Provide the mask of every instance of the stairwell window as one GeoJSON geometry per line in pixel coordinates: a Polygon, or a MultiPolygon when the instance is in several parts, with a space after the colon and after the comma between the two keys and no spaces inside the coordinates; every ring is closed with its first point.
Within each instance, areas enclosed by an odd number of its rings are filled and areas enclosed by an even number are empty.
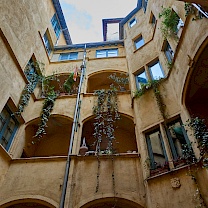
{"type": "Polygon", "coordinates": [[[9,149],[16,132],[18,128],[19,124],[13,113],[10,109],[8,105],[6,104],[2,111],[1,110],[0,117],[0,144],[8,151],[9,149]]]}
{"type": "Polygon", "coordinates": [[[159,61],[158,59],[157,61],[156,61],[153,63],[149,65],[148,66],[148,67],[152,80],[158,80],[162,78],[164,78],[164,73],[159,61]]]}
{"type": "Polygon", "coordinates": [[[145,70],[144,68],[141,72],[140,70],[140,73],[136,75],[136,85],[138,90],[141,89],[142,85],[149,83],[148,82],[145,70]]]}
{"type": "Polygon", "coordinates": [[[60,54],[59,59],[59,61],[66,60],[77,60],[78,58],[78,52],[72,52],[70,53],[64,53],[60,54]]]}
{"type": "Polygon", "coordinates": [[[162,136],[159,129],[157,129],[153,131],[146,134],[146,139],[148,150],[150,161],[150,169],[155,169],[165,164],[166,161],[168,160],[167,157],[163,141],[162,136]]]}
{"type": "Polygon", "coordinates": [[[51,21],[51,23],[57,38],[59,38],[61,31],[61,27],[58,20],[56,13],[55,13],[52,18],[51,21]]]}
{"type": "Polygon", "coordinates": [[[107,49],[103,50],[97,50],[96,53],[96,58],[110,57],[114,57],[118,56],[118,49],[107,49]]]}
{"type": "Polygon", "coordinates": [[[134,17],[131,21],[130,19],[129,26],[131,29],[137,22],[135,18],[134,17]]]}
{"type": "Polygon", "coordinates": [[[43,37],[44,44],[47,52],[48,54],[49,56],[52,50],[52,47],[49,39],[49,35],[48,31],[46,31],[43,37]]]}
{"type": "Polygon", "coordinates": [[[135,48],[138,49],[144,45],[144,40],[142,36],[141,36],[135,40],[134,43],[135,44],[135,48]]]}

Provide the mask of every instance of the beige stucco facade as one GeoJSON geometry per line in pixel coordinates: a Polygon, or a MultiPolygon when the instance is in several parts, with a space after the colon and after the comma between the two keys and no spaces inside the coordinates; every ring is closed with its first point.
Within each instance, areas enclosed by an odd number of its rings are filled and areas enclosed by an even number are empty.
{"type": "MultiPolygon", "coordinates": [[[[174,146],[170,144],[170,137],[165,126],[172,125],[175,121],[184,123],[194,115],[208,119],[208,112],[206,107],[208,103],[207,69],[208,51],[208,18],[192,21],[193,15],[185,16],[184,2],[173,0],[149,0],[145,11],[141,8],[132,13],[123,25],[123,39],[114,42],[86,43],[86,59],[85,74],[80,93],[80,110],[77,128],[74,132],[74,137],[65,197],[64,207],[69,208],[108,207],[129,208],[170,208],[177,207],[190,208],[199,207],[203,198],[204,207],[208,205],[208,171],[197,164],[178,164],[173,152],[174,146]],[[114,73],[121,76],[129,75],[129,83],[125,91],[118,92],[118,107],[121,118],[118,122],[115,131],[116,140],[114,144],[116,148],[115,154],[103,154],[98,156],[92,144],[94,127],[94,119],[93,108],[97,98],[92,92],[99,89],[108,89],[111,82],[108,76],[114,73]],[[166,118],[161,115],[153,89],[149,89],[139,98],[133,97],[138,86],[137,76],[145,70],[148,81],[154,78],[150,69],[158,60],[164,76],[158,87],[163,101],[166,118]],[[165,41],[160,30],[162,19],[158,17],[162,7],[171,7],[178,15],[184,24],[179,30],[176,38],[170,37],[165,41]],[[155,168],[150,167],[150,150],[155,145],[156,152],[162,151],[153,141],[150,149],[147,139],[158,130],[165,155],[167,169],[159,170],[159,163],[155,163],[155,168]],[[96,58],[96,51],[117,49],[117,55],[113,57],[96,58]],[[165,51],[167,40],[174,54],[170,68],[165,51]],[[84,156],[78,153],[85,137],[90,152],[84,156]],[[139,37],[143,38],[144,44],[136,50],[135,42],[139,37]],[[130,28],[130,21],[135,18],[137,23],[130,28]],[[200,190],[201,198],[195,193],[200,190]],[[194,174],[196,181],[189,175],[194,174]],[[153,15],[157,21],[152,22],[153,15]]],[[[44,100],[40,85],[37,86],[21,116],[15,116],[19,125],[8,148],[0,146],[0,207],[59,207],[64,184],[65,169],[69,147],[73,130],[73,122],[76,103],[78,97],[76,93],[63,93],[56,83],[55,88],[61,92],[56,100],[55,104],[47,125],[46,132],[40,142],[32,144],[37,129],[44,100]]],[[[13,114],[17,109],[22,91],[28,82],[24,71],[31,57],[36,61],[44,64],[43,75],[48,76],[54,74],[58,76],[62,83],[70,73],[74,72],[76,67],[80,68],[83,63],[84,51],[84,44],[67,45],[63,32],[57,38],[51,23],[51,19],[56,11],[52,0],[26,1],[1,0],[0,11],[0,96],[0,113],[7,105],[13,114]],[[60,54],[78,52],[77,60],[60,60],[60,54]],[[52,50],[49,55],[43,37],[47,33],[52,50]]],[[[192,131],[185,125],[185,134],[190,142],[196,158],[200,159],[200,153],[192,131]]],[[[0,142],[3,133],[0,129],[0,142]]]]}

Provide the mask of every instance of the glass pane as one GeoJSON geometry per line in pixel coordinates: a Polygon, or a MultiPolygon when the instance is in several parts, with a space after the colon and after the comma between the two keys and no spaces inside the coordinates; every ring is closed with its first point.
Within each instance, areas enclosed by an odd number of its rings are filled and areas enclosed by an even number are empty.
{"type": "Polygon", "coordinates": [[[3,127],[6,122],[6,121],[10,116],[7,110],[5,109],[7,108],[4,108],[1,113],[0,116],[0,131],[1,131],[3,127]]]}
{"type": "Polygon", "coordinates": [[[161,164],[162,166],[165,162],[165,156],[164,151],[163,151],[161,142],[160,137],[160,133],[161,132],[157,131],[153,133],[149,135],[149,136],[151,143],[152,150],[154,158],[154,160],[156,164],[157,165],[161,164]]]}
{"type": "Polygon", "coordinates": [[[69,54],[67,53],[65,54],[60,54],[59,60],[68,60],[68,58],[69,54]]]}
{"type": "Polygon", "coordinates": [[[160,78],[164,78],[164,75],[160,65],[158,61],[157,63],[156,63],[153,65],[149,67],[150,73],[152,77],[153,80],[159,80],[160,78]]]}
{"type": "Polygon", "coordinates": [[[165,54],[169,62],[171,62],[174,56],[174,53],[171,47],[168,42],[167,42],[165,50],[165,54]]]}
{"type": "Polygon", "coordinates": [[[100,51],[96,51],[96,56],[97,58],[106,57],[106,50],[98,50],[100,51]]]}
{"type": "Polygon", "coordinates": [[[137,76],[137,81],[139,85],[139,88],[141,88],[142,84],[146,84],[148,82],[147,79],[145,71],[144,71],[138,75],[137,76]]]}
{"type": "Polygon", "coordinates": [[[136,49],[137,49],[144,45],[144,41],[142,37],[138,38],[135,42],[135,45],[136,49]]]}
{"type": "Polygon", "coordinates": [[[118,50],[116,49],[112,49],[114,50],[108,50],[107,53],[108,53],[108,57],[113,57],[118,55],[118,50]]]}
{"type": "Polygon", "coordinates": [[[69,58],[71,60],[76,60],[78,55],[78,53],[74,52],[76,53],[70,53],[69,58]]]}
{"type": "Polygon", "coordinates": [[[6,148],[8,143],[6,139],[2,136],[2,140],[1,138],[0,143],[4,148],[6,148]]]}
{"type": "Polygon", "coordinates": [[[174,123],[170,125],[169,124],[169,129],[172,141],[173,141],[174,147],[176,151],[177,155],[177,156],[182,156],[182,145],[185,144],[186,144],[186,142],[182,129],[182,127],[179,121],[174,123]]]}
{"type": "Polygon", "coordinates": [[[136,24],[136,19],[132,19],[134,20],[131,20],[129,24],[131,28],[132,27],[136,24]]]}

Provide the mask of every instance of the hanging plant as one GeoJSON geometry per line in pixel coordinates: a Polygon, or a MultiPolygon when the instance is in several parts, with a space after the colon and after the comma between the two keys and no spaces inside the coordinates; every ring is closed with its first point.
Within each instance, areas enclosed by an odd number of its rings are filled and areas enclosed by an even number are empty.
{"type": "Polygon", "coordinates": [[[139,98],[140,97],[144,94],[150,89],[154,89],[153,90],[156,100],[158,106],[161,114],[164,120],[166,121],[167,115],[166,117],[165,110],[165,105],[162,98],[159,88],[160,82],[164,79],[160,79],[158,80],[151,80],[147,82],[149,83],[143,84],[142,84],[140,89],[135,91],[134,96],[135,98],[139,98]]]}
{"type": "Polygon", "coordinates": [[[44,101],[41,116],[40,115],[41,120],[38,129],[34,137],[37,137],[39,141],[40,139],[46,132],[45,128],[47,127],[47,123],[48,121],[54,106],[55,101],[58,96],[57,92],[55,92],[53,86],[47,94],[44,101]]]}
{"type": "Polygon", "coordinates": [[[32,63],[27,65],[25,70],[24,72],[28,80],[28,82],[25,86],[23,90],[21,95],[20,100],[17,107],[18,108],[17,112],[14,113],[18,115],[19,117],[23,111],[28,104],[32,93],[33,93],[36,86],[41,79],[41,77],[37,72],[39,71],[40,67],[39,63],[32,63]]]}
{"type": "Polygon", "coordinates": [[[126,77],[117,76],[116,73],[112,73],[114,74],[111,74],[108,78],[113,80],[117,85],[116,87],[113,83],[111,86],[111,88],[114,88],[120,91],[126,91],[126,90],[125,86],[129,84],[129,79],[128,74],[125,74],[126,77]]]}
{"type": "Polygon", "coordinates": [[[21,114],[24,110],[27,105],[28,105],[29,101],[30,98],[32,93],[33,93],[36,86],[39,80],[39,76],[37,74],[33,74],[32,76],[31,74],[31,79],[28,84],[27,83],[23,90],[21,95],[19,103],[17,108],[18,108],[17,112],[14,113],[18,115],[19,117],[21,114]]]}
{"type": "Polygon", "coordinates": [[[191,119],[187,121],[187,126],[194,130],[194,135],[198,143],[198,147],[200,151],[200,154],[202,158],[203,167],[208,167],[208,134],[208,130],[205,124],[205,120],[198,117],[195,118],[191,118],[191,119]]]}
{"type": "Polygon", "coordinates": [[[169,7],[170,8],[163,8],[162,6],[162,10],[160,14],[159,13],[159,18],[160,18],[164,19],[162,20],[161,31],[164,38],[165,39],[167,39],[167,37],[176,37],[177,31],[177,26],[180,19],[178,15],[169,7]]]}
{"type": "Polygon", "coordinates": [[[102,89],[103,90],[98,90],[93,94],[97,96],[97,100],[95,106],[93,107],[93,111],[95,115],[94,129],[94,133],[93,135],[95,139],[96,150],[97,154],[98,165],[97,178],[96,193],[98,192],[99,186],[100,164],[100,160],[99,155],[103,153],[106,154],[111,155],[112,159],[113,170],[112,175],[113,187],[114,193],[115,195],[115,184],[114,167],[113,162],[114,164],[113,154],[115,151],[113,146],[113,142],[115,139],[114,130],[115,132],[115,121],[121,118],[118,112],[117,94],[117,90],[111,89],[106,90],[102,89]],[[101,144],[103,140],[107,140],[107,146],[105,150],[101,150],[101,144]]]}
{"type": "Polygon", "coordinates": [[[68,93],[70,93],[75,82],[74,77],[74,73],[70,73],[67,79],[66,80],[63,85],[64,90],[68,93]]]}

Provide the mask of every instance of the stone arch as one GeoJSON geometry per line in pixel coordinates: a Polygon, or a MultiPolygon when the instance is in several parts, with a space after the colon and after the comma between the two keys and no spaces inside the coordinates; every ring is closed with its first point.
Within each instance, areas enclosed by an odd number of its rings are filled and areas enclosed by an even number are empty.
{"type": "MultiPolygon", "coordinates": [[[[127,73],[127,72],[119,70],[107,69],[103,70],[100,70],[91,74],[88,76],[87,89],[87,93],[92,93],[96,90],[101,89],[109,89],[111,84],[115,82],[113,80],[108,78],[110,75],[115,73],[116,75],[117,76],[122,77],[126,77],[127,73]]],[[[125,90],[129,90],[129,85],[128,83],[125,87],[125,90]]],[[[116,84],[115,85],[116,87],[116,84]]]]}
{"type": "Polygon", "coordinates": [[[39,120],[39,118],[33,119],[32,121],[28,122],[26,127],[25,130],[25,146],[23,152],[22,157],[37,157],[58,156],[65,156],[67,155],[71,132],[72,127],[73,119],[66,116],[61,115],[57,114],[52,114],[47,124],[48,127],[46,129],[46,135],[43,135],[43,136],[40,141],[36,141],[38,140],[33,138],[38,128],[39,120]],[[34,142],[35,144],[32,143],[34,142]]]}
{"type": "Polygon", "coordinates": [[[107,198],[102,198],[93,200],[79,207],[82,208],[105,208],[109,207],[109,208],[113,207],[120,208],[127,208],[125,207],[132,208],[142,208],[144,207],[137,203],[124,198],[115,197],[105,197],[107,198]]]}
{"type": "MultiPolygon", "coordinates": [[[[115,135],[116,139],[114,142],[115,152],[118,153],[126,153],[131,151],[132,152],[138,152],[137,143],[136,141],[135,128],[133,117],[130,116],[126,114],[120,113],[121,119],[117,121],[116,122],[115,127],[116,125],[115,131],[115,135]]],[[[83,121],[82,140],[84,138],[86,139],[86,143],[89,149],[89,151],[95,151],[95,145],[93,145],[95,141],[94,136],[93,138],[94,126],[94,116],[91,116],[87,118],[83,121]]],[[[107,141],[103,140],[103,143],[100,148],[104,150],[107,144],[107,141]]]]}
{"type": "Polygon", "coordinates": [[[0,207],[5,208],[26,208],[30,207],[43,208],[54,208],[58,206],[58,203],[57,203],[51,199],[50,199],[46,197],[35,195],[36,196],[26,195],[19,197],[21,196],[10,197],[10,198],[5,200],[0,203],[0,207]]]}
{"type": "Polygon", "coordinates": [[[189,112],[190,116],[195,117],[197,116],[205,119],[208,120],[208,112],[207,108],[208,104],[208,55],[207,57],[208,51],[208,37],[203,43],[197,52],[193,60],[192,62],[191,60],[191,65],[187,75],[186,78],[182,94],[182,103],[186,108],[189,112]]]}

